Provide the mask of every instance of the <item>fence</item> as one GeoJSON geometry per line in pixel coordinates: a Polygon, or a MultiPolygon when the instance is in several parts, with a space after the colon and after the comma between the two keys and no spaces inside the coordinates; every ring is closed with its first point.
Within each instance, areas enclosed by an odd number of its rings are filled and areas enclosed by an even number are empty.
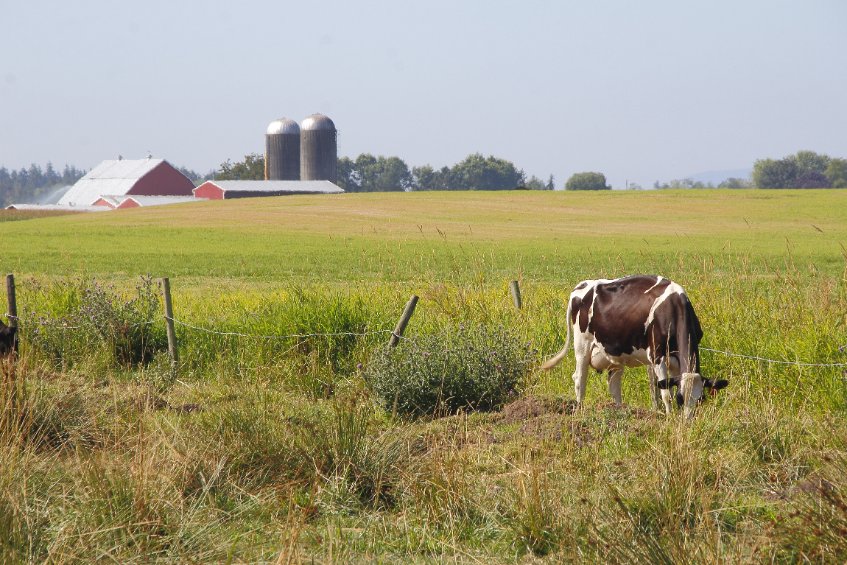
{"type": "MultiPolygon", "coordinates": [[[[415,294],[411,296],[393,330],[379,330],[361,333],[346,332],[281,335],[257,335],[234,332],[222,332],[190,324],[174,317],[169,277],[161,278],[164,309],[163,318],[166,324],[169,356],[172,370],[176,374],[179,358],[179,353],[176,330],[177,325],[197,331],[223,336],[244,337],[267,339],[305,339],[313,337],[357,336],[389,334],[388,347],[396,347],[404,335],[406,329],[416,309],[419,299],[415,294]]],[[[800,367],[833,368],[847,367],[847,362],[812,362],[792,361],[708,348],[700,346],[699,350],[735,358],[780,365],[790,365],[800,367]]],[[[8,310],[6,314],[10,327],[18,327],[19,323],[14,275],[8,273],[6,280],[8,310]]],[[[509,284],[509,291],[516,309],[522,309],[522,298],[518,280],[512,280],[509,284]]],[[[13,351],[18,352],[18,334],[14,339],[13,351]]],[[[149,320],[141,324],[153,324],[155,320],[149,320]]],[[[838,349],[843,352],[847,349],[847,344],[838,349]]],[[[74,326],[67,326],[63,329],[74,329],[74,326]]]]}

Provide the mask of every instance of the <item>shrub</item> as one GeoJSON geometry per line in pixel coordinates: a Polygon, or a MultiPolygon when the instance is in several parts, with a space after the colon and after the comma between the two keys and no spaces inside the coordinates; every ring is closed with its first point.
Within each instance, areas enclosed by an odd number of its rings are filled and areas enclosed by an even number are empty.
{"type": "Polygon", "coordinates": [[[102,285],[95,280],[70,282],[46,291],[53,297],[52,303],[56,311],[38,316],[28,337],[34,346],[59,366],[68,366],[84,358],[91,351],[103,352],[115,363],[125,366],[145,364],[151,360],[156,352],[166,350],[167,344],[164,324],[152,324],[159,316],[160,308],[158,287],[151,277],[142,277],[136,288],[135,296],[126,298],[107,286],[102,285]]]}
{"type": "Polygon", "coordinates": [[[606,178],[604,174],[597,172],[583,172],[574,174],[566,181],[565,190],[609,190],[612,188],[606,184],[606,178]]]}
{"type": "Polygon", "coordinates": [[[533,352],[505,330],[460,326],[456,329],[446,329],[439,333],[405,341],[396,349],[385,348],[376,352],[366,369],[365,378],[377,398],[385,409],[401,415],[413,417],[454,413],[462,409],[487,411],[498,408],[514,393],[531,360],[533,352]]]}

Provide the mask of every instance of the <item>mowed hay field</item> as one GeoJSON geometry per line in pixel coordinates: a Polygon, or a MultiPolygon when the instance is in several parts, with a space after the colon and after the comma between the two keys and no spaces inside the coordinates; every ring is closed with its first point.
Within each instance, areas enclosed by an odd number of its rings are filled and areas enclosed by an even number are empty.
{"type": "Polygon", "coordinates": [[[351,562],[795,562],[842,563],[847,558],[847,427],[847,249],[847,193],[840,191],[746,191],[694,190],[607,193],[463,192],[268,198],[27,219],[0,211],[1,269],[16,276],[21,333],[21,359],[3,365],[0,429],[0,552],[4,561],[351,562]],[[644,369],[626,370],[623,407],[612,406],[603,375],[591,374],[585,406],[573,406],[572,355],[557,369],[541,374],[536,366],[564,344],[566,296],[579,279],[660,273],[684,285],[704,327],[703,372],[732,383],[688,422],[651,410],[644,369]],[[176,373],[169,366],[157,276],[171,277],[180,356],[176,373]],[[421,299],[397,350],[385,353],[389,333],[412,293],[421,299]],[[432,410],[421,387],[434,374],[443,386],[432,410]],[[525,307],[516,310],[507,291],[510,279],[520,280],[525,307]],[[448,409],[449,399],[491,399],[479,412],[471,400],[448,409]]]}

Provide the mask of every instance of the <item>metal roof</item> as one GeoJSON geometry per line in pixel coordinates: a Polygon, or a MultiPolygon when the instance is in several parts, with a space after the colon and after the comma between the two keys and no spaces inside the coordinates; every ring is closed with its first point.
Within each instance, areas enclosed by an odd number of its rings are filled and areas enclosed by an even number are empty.
{"type": "Polygon", "coordinates": [[[281,118],[270,123],[266,132],[269,135],[283,134],[286,135],[300,135],[300,128],[296,121],[286,118],[281,118]]]}
{"type": "Polygon", "coordinates": [[[108,160],[102,162],[79,180],[59,201],[58,205],[80,207],[89,206],[103,195],[124,195],[131,190],[137,181],[165,161],[161,159],[147,158],[149,159],[132,160],[128,159],[108,160]]]}
{"type": "Polygon", "coordinates": [[[126,196],[116,197],[121,199],[121,205],[128,200],[133,200],[141,206],[152,206],[173,204],[203,201],[208,200],[204,198],[197,198],[193,196],[157,196],[134,195],[130,196],[126,196]]]}
{"type": "Polygon", "coordinates": [[[9,205],[4,209],[9,210],[34,210],[57,211],[90,212],[98,212],[111,210],[111,208],[104,206],[87,206],[73,207],[57,205],[25,204],[13,204],[9,205]]]}
{"type": "Polygon", "coordinates": [[[336,129],[333,121],[328,117],[322,114],[312,114],[303,120],[301,127],[304,131],[326,130],[335,131],[336,129]]]}
{"type": "Polygon", "coordinates": [[[252,192],[311,194],[333,194],[345,191],[330,181],[316,181],[250,180],[213,180],[209,182],[217,186],[225,192],[252,192]]]}

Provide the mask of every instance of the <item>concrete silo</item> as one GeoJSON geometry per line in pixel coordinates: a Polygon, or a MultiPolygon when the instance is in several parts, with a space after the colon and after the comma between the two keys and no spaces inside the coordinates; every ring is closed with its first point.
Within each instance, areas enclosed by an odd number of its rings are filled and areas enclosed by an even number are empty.
{"type": "Polygon", "coordinates": [[[296,121],[285,118],[281,118],[270,123],[266,131],[265,180],[300,180],[300,128],[296,121]]]}
{"type": "Polygon", "coordinates": [[[335,183],[337,174],[337,131],[333,122],[329,117],[321,114],[313,114],[303,120],[301,125],[300,166],[300,180],[326,180],[335,183]]]}

